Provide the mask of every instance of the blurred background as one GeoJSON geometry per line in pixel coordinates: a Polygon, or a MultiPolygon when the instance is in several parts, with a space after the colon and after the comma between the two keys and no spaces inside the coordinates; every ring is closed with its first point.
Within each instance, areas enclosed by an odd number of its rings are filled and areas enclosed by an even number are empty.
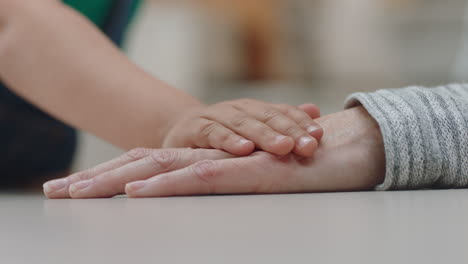
{"type": "MultiPolygon", "coordinates": [[[[199,98],[206,103],[212,103],[240,98],[255,98],[267,101],[294,104],[309,102],[317,104],[325,114],[341,110],[345,99],[352,92],[401,87],[411,85],[433,86],[467,80],[468,64],[468,19],[464,19],[468,11],[468,0],[253,0],[146,0],[141,2],[125,35],[123,49],[133,61],[155,76],[199,98]]],[[[85,133],[80,133],[78,152],[74,160],[73,170],[82,170],[115,157],[123,151],[85,133]]],[[[63,0],[67,3],[86,6],[105,2],[118,3],[113,0],[82,0],[63,0]]]]}
{"type": "MultiPolygon", "coordinates": [[[[293,104],[312,102],[320,106],[324,114],[342,110],[344,98],[352,92],[417,85],[433,86],[450,82],[462,81],[466,78],[468,55],[465,46],[465,15],[467,0],[257,0],[253,1],[225,0],[167,0],[148,0],[143,3],[127,35],[125,51],[135,62],[154,75],[208,103],[238,98],[249,97],[274,102],[282,102],[293,104]]],[[[80,170],[119,155],[121,151],[87,134],[82,134],[79,152],[74,168],[80,170]]]]}

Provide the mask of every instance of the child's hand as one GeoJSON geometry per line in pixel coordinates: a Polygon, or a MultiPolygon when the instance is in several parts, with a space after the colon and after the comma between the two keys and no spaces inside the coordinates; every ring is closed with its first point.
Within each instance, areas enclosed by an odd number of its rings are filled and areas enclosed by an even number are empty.
{"type": "Polygon", "coordinates": [[[184,114],[172,125],[163,143],[163,147],[168,148],[188,147],[197,148],[214,148],[224,150],[236,155],[247,155],[251,153],[257,148],[278,155],[284,155],[293,152],[302,156],[309,157],[313,155],[323,134],[323,129],[312,119],[320,117],[320,110],[314,105],[308,104],[297,107],[283,104],[272,104],[250,99],[241,99],[243,100],[228,101],[209,106],[204,106],[184,114]]]}

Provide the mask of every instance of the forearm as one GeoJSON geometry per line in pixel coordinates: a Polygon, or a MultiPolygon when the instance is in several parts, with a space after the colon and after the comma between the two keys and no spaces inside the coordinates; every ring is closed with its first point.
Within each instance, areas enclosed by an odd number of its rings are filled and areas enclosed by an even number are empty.
{"type": "Polygon", "coordinates": [[[132,63],[107,39],[83,17],[56,1],[25,1],[21,4],[13,4],[13,1],[0,0],[0,5],[12,7],[14,5],[14,9],[0,8],[0,78],[15,92],[54,116],[72,125],[95,134],[123,148],[132,148],[138,146],[159,147],[171,121],[181,113],[194,106],[198,106],[199,102],[190,96],[155,79],[132,63]]]}

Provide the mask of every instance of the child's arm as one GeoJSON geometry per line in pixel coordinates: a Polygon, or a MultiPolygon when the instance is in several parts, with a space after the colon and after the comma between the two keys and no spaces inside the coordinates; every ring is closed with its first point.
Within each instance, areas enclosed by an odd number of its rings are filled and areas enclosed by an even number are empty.
{"type": "Polygon", "coordinates": [[[57,1],[13,0],[0,0],[4,6],[0,6],[0,16],[4,18],[0,33],[0,78],[15,92],[56,117],[84,130],[91,132],[125,148],[150,145],[158,147],[168,129],[160,125],[169,123],[178,115],[191,107],[201,105],[196,99],[153,78],[132,63],[86,19],[57,1]]]}
{"type": "MultiPolygon", "coordinates": [[[[247,106],[244,102],[227,102],[208,107],[204,106],[194,98],[154,78],[129,61],[119,50],[82,16],[55,0],[42,1],[30,0],[0,0],[0,79],[17,93],[54,116],[84,130],[91,132],[119,146],[127,149],[140,146],[151,147],[208,147],[221,148],[236,154],[247,154],[254,150],[254,144],[263,149],[278,154],[286,154],[307,136],[307,128],[317,125],[306,115],[301,114],[292,107],[281,115],[277,115],[279,107],[269,104],[251,101],[247,106]],[[215,126],[199,123],[192,123],[191,117],[215,122],[215,126]],[[271,140],[282,134],[288,136],[278,141],[271,140]],[[274,119],[260,120],[256,117],[265,115],[274,119]],[[232,141],[223,145],[228,137],[232,141]],[[245,137],[250,141],[241,141],[245,137]],[[202,142],[199,146],[193,142],[202,142]]],[[[317,141],[311,140],[303,146],[297,146],[294,150],[299,154],[310,156],[316,148],[317,141]]],[[[320,138],[321,129],[310,134],[320,138]]]]}

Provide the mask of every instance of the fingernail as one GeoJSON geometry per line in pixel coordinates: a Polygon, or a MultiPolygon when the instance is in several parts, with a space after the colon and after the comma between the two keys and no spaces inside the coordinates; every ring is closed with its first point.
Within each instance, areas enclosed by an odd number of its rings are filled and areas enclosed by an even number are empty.
{"type": "Polygon", "coordinates": [[[278,142],[284,141],[284,140],[289,137],[287,137],[283,135],[279,135],[275,137],[275,141],[278,142]]]}
{"type": "Polygon", "coordinates": [[[242,145],[250,143],[251,141],[245,139],[241,139],[238,141],[240,145],[242,145]]]}
{"type": "Polygon", "coordinates": [[[145,185],[146,187],[146,182],[144,181],[137,181],[139,182],[135,182],[127,184],[126,185],[126,192],[129,192],[138,190],[144,187],[145,185]]]}
{"type": "Polygon", "coordinates": [[[67,183],[67,179],[56,179],[58,180],[54,180],[44,183],[43,188],[45,193],[49,193],[57,191],[66,187],[67,183]]]}
{"type": "Polygon", "coordinates": [[[307,131],[308,133],[312,133],[318,130],[320,130],[323,128],[317,125],[312,125],[308,127],[307,126],[307,131]]]}
{"type": "Polygon", "coordinates": [[[92,182],[92,179],[88,179],[90,180],[86,180],[75,183],[70,186],[69,191],[69,192],[73,193],[84,189],[90,186],[92,182]]]}
{"type": "Polygon", "coordinates": [[[307,145],[311,142],[313,141],[313,139],[309,137],[301,137],[299,140],[299,147],[303,147],[307,145]]]}

